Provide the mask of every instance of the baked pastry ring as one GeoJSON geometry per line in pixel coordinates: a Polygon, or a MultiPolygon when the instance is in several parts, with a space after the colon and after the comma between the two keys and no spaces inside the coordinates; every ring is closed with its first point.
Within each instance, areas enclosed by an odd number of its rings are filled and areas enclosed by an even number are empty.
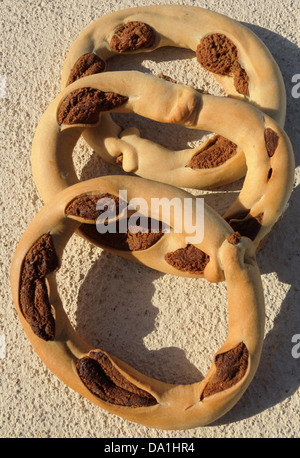
{"type": "MultiPolygon", "coordinates": [[[[251,105],[235,99],[202,94],[190,87],[171,83],[153,76],[134,71],[127,72],[107,72],[82,78],[67,86],[53,101],[42,116],[34,137],[31,156],[33,177],[40,195],[45,202],[51,200],[56,193],[78,181],[72,159],[72,152],[79,136],[92,126],[98,125],[100,112],[112,112],[135,113],[159,122],[180,124],[188,128],[201,129],[217,133],[238,145],[244,152],[246,158],[247,172],[240,194],[226,212],[224,218],[240,233],[251,238],[256,248],[269,233],[284,211],[292,190],[294,175],[294,158],[292,146],[287,135],[274,120],[251,105]]],[[[116,158],[123,154],[123,166],[126,171],[133,171],[148,178],[156,177],[156,181],[167,182],[181,187],[187,175],[190,187],[196,187],[197,177],[192,168],[182,167],[179,160],[172,156],[172,166],[168,169],[165,165],[170,157],[168,149],[163,152],[154,146],[150,156],[144,146],[144,140],[138,137],[135,130],[129,129],[125,137],[119,138],[111,133],[108,127],[102,140],[116,158]]],[[[230,160],[224,166],[234,175],[237,162],[230,160]]],[[[214,169],[214,174],[218,177],[218,171],[222,166],[214,169]]],[[[184,152],[185,162],[189,160],[188,153],[184,152]]]]}
{"type": "MultiPolygon", "coordinates": [[[[202,8],[179,5],[157,5],[126,9],[106,15],[95,21],[82,32],[75,41],[68,54],[62,71],[62,88],[83,76],[104,71],[108,59],[118,54],[129,54],[141,52],[150,52],[161,47],[169,46],[185,48],[195,51],[198,61],[206,70],[211,71],[228,96],[241,99],[254,105],[274,119],[283,127],[286,113],[286,94],[283,79],[279,68],[268,49],[255,34],[241,24],[223,15],[202,8]]],[[[201,189],[219,186],[236,180],[244,176],[246,171],[245,159],[243,152],[225,138],[221,145],[205,141],[198,147],[175,151],[164,148],[156,143],[140,138],[139,131],[131,133],[130,149],[133,142],[138,157],[146,150],[149,157],[160,152],[165,164],[165,169],[173,170],[173,160],[182,170],[179,186],[201,189]],[[211,162],[194,161],[192,174],[186,167],[192,157],[200,151],[215,157],[211,162]],[[219,154],[223,149],[232,151],[230,156],[219,154]]],[[[111,163],[116,163],[115,150],[104,141],[106,136],[122,137],[123,144],[127,141],[126,134],[112,119],[109,115],[104,115],[97,129],[88,129],[84,131],[83,136],[90,146],[103,158],[111,163]]],[[[150,174],[134,166],[130,171],[147,178],[150,174]]],[[[175,184],[166,173],[163,180],[170,184],[175,184]]],[[[161,182],[153,169],[150,178],[161,182]]],[[[117,161],[128,172],[128,164],[117,161]]],[[[145,103],[152,104],[152,98],[145,103]]]]}
{"type": "MultiPolygon", "coordinates": [[[[146,200],[151,208],[151,196],[183,199],[188,198],[194,200],[190,210],[195,218],[196,198],[180,189],[136,177],[122,176],[109,176],[82,182],[63,190],[48,202],[35,217],[26,230],[17,247],[11,264],[11,285],[13,298],[20,320],[33,347],[49,369],[74,390],[109,412],[149,427],[164,429],[186,429],[209,424],[227,412],[237,402],[249,385],[258,367],[264,335],[264,301],[260,274],[256,263],[254,246],[248,238],[241,237],[216,213],[210,207],[205,206],[204,222],[205,226],[204,240],[194,248],[210,252],[210,259],[204,270],[204,277],[210,280],[218,280],[219,272],[223,273],[227,285],[229,324],[228,338],[215,355],[210,370],[202,381],[188,385],[174,385],[155,380],[138,372],[124,362],[100,349],[95,349],[81,339],[72,327],[64,310],[56,284],[55,272],[59,267],[64,249],[74,232],[83,221],[88,225],[95,225],[91,202],[95,198],[94,202],[104,194],[118,199],[120,189],[126,189],[129,200],[137,196],[146,200]]],[[[183,245],[186,233],[174,234],[173,230],[175,222],[174,215],[170,219],[171,229],[147,249],[133,252],[130,256],[136,256],[140,262],[170,272],[168,263],[162,268],[165,253],[183,245]]],[[[143,216],[153,217],[149,212],[143,216]]],[[[187,271],[184,276],[192,276],[187,271]]]]}

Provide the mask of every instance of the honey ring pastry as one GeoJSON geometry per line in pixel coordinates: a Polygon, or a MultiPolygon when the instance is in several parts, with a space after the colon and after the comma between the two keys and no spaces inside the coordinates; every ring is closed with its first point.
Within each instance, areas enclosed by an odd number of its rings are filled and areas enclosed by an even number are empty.
{"type": "MultiPolygon", "coordinates": [[[[189,215],[196,217],[196,198],[190,194],[177,188],[137,177],[123,176],[108,176],[79,183],[60,192],[43,207],[31,222],[21,239],[14,254],[11,267],[11,286],[14,302],[22,325],[37,354],[51,371],[70,387],[102,408],[125,419],[153,428],[166,429],[186,429],[209,424],[227,412],[240,398],[251,382],[259,364],[264,335],[264,301],[260,274],[255,259],[255,248],[250,240],[235,233],[225,221],[209,207],[205,205],[204,216],[205,231],[203,241],[194,246],[200,250],[208,250],[212,257],[204,270],[204,277],[209,278],[213,269],[208,266],[215,263],[223,273],[227,285],[228,307],[228,337],[213,359],[212,366],[203,380],[189,385],[169,384],[149,377],[137,371],[119,359],[98,348],[93,348],[78,335],[71,325],[64,310],[57,286],[55,273],[60,266],[63,253],[67,243],[82,220],[94,226],[90,202],[86,198],[101,200],[103,195],[110,195],[112,199],[120,199],[120,190],[126,190],[129,202],[136,197],[145,199],[149,208],[142,213],[144,217],[152,217],[150,196],[183,201],[187,198],[193,199],[189,215]],[[73,211],[75,207],[81,211],[73,211]]],[[[170,218],[170,231],[145,250],[145,257],[139,259],[146,264],[152,258],[160,270],[162,253],[174,248],[174,243],[178,248],[189,232],[173,233],[177,217],[173,214],[170,218]]]]}
{"type": "MultiPolygon", "coordinates": [[[[128,59],[132,53],[150,52],[159,48],[168,46],[186,48],[195,52],[200,65],[213,74],[228,96],[238,98],[253,104],[274,119],[283,127],[286,113],[286,94],[282,76],[277,64],[267,48],[256,35],[243,25],[223,15],[202,8],[179,5],[158,5],[126,9],[106,15],[95,21],[82,32],[75,41],[68,54],[62,71],[62,88],[81,77],[104,71],[110,57],[120,54],[129,54],[128,59]]],[[[244,153],[226,138],[215,136],[197,146],[183,151],[166,149],[160,145],[146,140],[142,143],[138,137],[134,143],[147,152],[151,164],[152,149],[155,155],[160,148],[163,156],[168,152],[170,167],[174,161],[181,164],[183,169],[193,167],[192,184],[190,180],[191,173],[187,172],[182,179],[180,186],[200,189],[219,186],[237,180],[244,176],[246,171],[244,153]],[[198,160],[200,154],[214,158],[209,160],[198,160]],[[223,165],[230,158],[230,166],[223,165]]],[[[88,129],[83,134],[86,141],[101,157],[111,163],[116,163],[114,151],[103,139],[107,135],[122,136],[124,141],[126,132],[108,115],[103,115],[104,120],[97,129],[88,129]]],[[[116,161],[128,171],[120,156],[116,161]]],[[[139,175],[148,178],[138,170],[131,170],[139,175]]],[[[141,136],[137,130],[132,136],[141,136]]]]}
{"type": "MultiPolygon", "coordinates": [[[[246,157],[247,171],[241,192],[223,217],[240,233],[251,238],[256,248],[269,233],[284,211],[292,190],[294,175],[294,159],[293,150],[288,137],[281,127],[271,118],[250,104],[230,98],[202,94],[188,86],[179,85],[136,71],[127,72],[109,72],[88,76],[76,81],[64,89],[49,106],[41,118],[34,137],[31,157],[33,177],[42,199],[46,202],[52,198],[54,194],[69,186],[78,182],[72,158],[74,146],[82,133],[99,122],[101,112],[113,112],[134,113],[162,123],[176,123],[186,127],[215,132],[241,147],[246,157]]],[[[168,152],[162,154],[161,150],[151,150],[151,162],[146,150],[142,148],[139,155],[136,154],[139,139],[129,131],[126,136],[126,142],[119,138],[106,135],[103,141],[109,144],[116,157],[122,152],[125,170],[135,170],[149,178],[161,182],[168,182],[176,186],[182,186],[182,175],[188,174],[191,187],[195,184],[193,170],[184,168],[173,158],[172,164],[168,169],[168,152]]],[[[230,174],[231,159],[224,165],[230,174]]]]}

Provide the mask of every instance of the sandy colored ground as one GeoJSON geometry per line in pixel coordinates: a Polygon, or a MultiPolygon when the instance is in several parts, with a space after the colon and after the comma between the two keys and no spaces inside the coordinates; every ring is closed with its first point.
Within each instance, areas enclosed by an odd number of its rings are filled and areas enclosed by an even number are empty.
{"type": "MultiPolygon", "coordinates": [[[[59,92],[61,68],[70,46],[81,31],[95,19],[112,11],[133,6],[133,1],[51,0],[2,0],[0,4],[1,34],[0,92],[1,203],[0,407],[0,437],[129,438],[200,438],[299,437],[299,362],[300,350],[292,352],[294,339],[300,336],[300,294],[299,269],[300,249],[299,222],[300,98],[291,97],[293,75],[300,74],[300,19],[299,0],[204,0],[179,2],[208,8],[226,14],[248,26],[266,43],[280,66],[285,81],[288,98],[286,128],[295,149],[296,163],[295,185],[289,208],[258,256],[266,300],[266,332],[262,360],[255,378],[247,392],[231,412],[211,426],[185,431],[162,431],[145,428],[106,413],[81,397],[63,384],[41,363],[24,334],[11,299],[9,279],[10,262],[16,245],[30,221],[42,205],[31,175],[30,158],[31,142],[39,119],[50,102],[59,92]]],[[[164,275],[113,256],[74,237],[66,250],[63,266],[58,275],[60,289],[70,320],[83,338],[93,345],[114,354],[148,375],[173,383],[190,383],[198,380],[210,366],[212,356],[226,338],[227,322],[225,284],[211,285],[204,281],[190,280],[164,275]]],[[[111,62],[112,68],[134,68],[141,71],[166,72],[183,83],[198,84],[218,94],[221,90],[211,77],[196,72],[193,53],[181,50],[162,50],[152,55],[135,57],[131,62],[123,58],[118,64],[111,62]]],[[[75,159],[79,178],[84,179],[118,172],[93,154],[83,140],[76,146],[75,159]]],[[[180,131],[150,125],[141,126],[150,137],[155,127],[155,141],[170,142],[174,148],[194,144],[199,139],[180,131]]],[[[241,188],[240,182],[208,195],[207,202],[221,212],[241,188]]],[[[134,5],[160,4],[167,2],[139,0],[134,5]]]]}

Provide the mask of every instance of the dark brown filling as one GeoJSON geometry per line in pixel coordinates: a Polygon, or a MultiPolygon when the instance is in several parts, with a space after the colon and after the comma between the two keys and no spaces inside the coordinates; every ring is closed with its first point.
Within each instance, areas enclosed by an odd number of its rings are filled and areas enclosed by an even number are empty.
{"type": "Polygon", "coordinates": [[[239,243],[241,239],[241,234],[240,236],[239,232],[234,232],[234,233],[230,235],[227,239],[228,242],[234,245],[238,244],[239,243]]]}
{"type": "Polygon", "coordinates": [[[236,154],[237,150],[237,145],[225,138],[219,135],[216,135],[208,142],[204,149],[198,152],[192,157],[190,161],[186,166],[195,169],[199,169],[212,168],[217,167],[221,165],[236,154]]]}
{"type": "Polygon", "coordinates": [[[107,356],[99,351],[92,351],[89,355],[78,360],[76,366],[79,375],[82,381],[89,390],[95,395],[104,401],[117,405],[131,407],[145,407],[157,404],[156,399],[149,393],[130,382],[115,368],[107,356]]]}
{"type": "Polygon", "coordinates": [[[200,400],[231,387],[241,380],[245,374],[248,366],[248,359],[249,355],[248,350],[245,344],[242,342],[234,348],[224,353],[216,355],[215,360],[216,372],[210,379],[206,385],[201,395],[200,400]]]}
{"type": "Polygon", "coordinates": [[[229,221],[230,226],[234,229],[233,230],[238,232],[243,236],[245,236],[253,240],[255,239],[262,225],[263,215],[263,213],[259,213],[256,217],[251,216],[251,215],[244,220],[237,220],[233,219],[229,221]]]}
{"type": "Polygon", "coordinates": [[[75,90],[68,94],[62,102],[59,108],[57,115],[58,122],[61,124],[66,124],[70,125],[75,124],[96,124],[99,120],[99,112],[111,110],[127,102],[128,98],[119,94],[110,92],[105,92],[95,89],[86,87],[75,90]]]}
{"type": "Polygon", "coordinates": [[[93,53],[86,53],[78,59],[72,68],[70,72],[69,77],[67,81],[67,86],[79,79],[86,76],[103,72],[105,69],[105,62],[99,57],[93,53]]]}
{"type": "Polygon", "coordinates": [[[148,232],[132,232],[128,226],[129,218],[126,223],[127,232],[119,232],[119,221],[116,222],[116,233],[108,232],[102,234],[98,231],[95,225],[87,224],[81,224],[80,229],[84,234],[85,236],[96,243],[112,248],[123,251],[138,251],[145,250],[149,248],[159,241],[163,234],[161,224],[159,223],[159,232],[151,232],[151,226],[152,220],[148,217],[146,226],[144,225],[148,232]]]}
{"type": "Polygon", "coordinates": [[[249,82],[249,78],[246,72],[240,65],[238,61],[238,52],[236,47],[233,42],[224,35],[215,33],[202,38],[196,50],[197,61],[207,70],[216,74],[223,75],[229,75],[234,77],[234,85],[238,93],[249,96],[248,86],[249,82]]]}
{"type": "Polygon", "coordinates": [[[133,21],[122,25],[116,30],[110,41],[110,47],[114,50],[120,53],[134,51],[140,48],[147,48],[152,46],[155,40],[155,34],[152,28],[148,25],[144,23],[137,21],[133,21]]]}
{"type": "MultiPolygon", "coordinates": [[[[92,220],[96,220],[103,212],[107,210],[110,205],[115,207],[116,216],[119,212],[119,198],[107,193],[95,195],[84,195],[77,197],[67,205],[65,212],[67,215],[72,216],[84,218],[92,220]],[[105,203],[107,198],[107,203],[102,210],[97,210],[97,204],[100,199],[105,203]]],[[[111,208],[112,212],[115,209],[111,208]]]]}
{"type": "Polygon", "coordinates": [[[180,248],[173,252],[168,253],[165,255],[165,259],[168,264],[172,265],[175,269],[196,274],[201,274],[204,270],[210,259],[208,255],[201,250],[197,248],[193,245],[188,245],[184,248],[180,248]]]}
{"type": "Polygon", "coordinates": [[[55,321],[49,301],[45,279],[46,275],[52,272],[58,268],[58,260],[53,243],[52,238],[50,234],[44,234],[32,247],[26,255],[22,266],[19,297],[21,311],[35,334],[44,340],[53,340],[55,336],[55,321]]]}
{"type": "Polygon", "coordinates": [[[279,139],[279,137],[277,133],[270,128],[266,128],[264,132],[265,143],[266,147],[269,157],[272,157],[274,154],[278,145],[279,139]]]}

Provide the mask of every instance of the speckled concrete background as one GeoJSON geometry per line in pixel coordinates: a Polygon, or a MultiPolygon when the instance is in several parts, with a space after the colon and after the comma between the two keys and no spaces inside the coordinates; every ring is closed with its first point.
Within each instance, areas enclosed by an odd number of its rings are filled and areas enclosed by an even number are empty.
{"type": "MultiPolygon", "coordinates": [[[[233,410],[212,426],[185,431],[158,431],[134,424],[102,411],[60,382],[41,362],[30,345],[17,318],[10,294],[9,274],[10,262],[17,243],[30,221],[42,205],[31,176],[30,159],[31,142],[39,119],[49,103],[59,93],[61,68],[71,44],[84,27],[100,16],[117,9],[138,5],[173,3],[147,0],[105,2],[86,0],[50,0],[1,0],[1,30],[0,97],[1,193],[1,246],[0,373],[0,437],[133,438],[299,437],[299,363],[292,340],[300,335],[299,224],[300,98],[292,97],[293,75],[300,74],[300,8],[299,0],[205,0],[178,2],[207,8],[226,14],[248,26],[267,44],[277,61],[284,76],[288,98],[286,128],[295,149],[296,163],[295,185],[289,208],[258,256],[266,299],[266,333],[261,365],[249,389],[233,410]]],[[[101,251],[74,237],[69,244],[58,276],[59,286],[70,320],[81,335],[90,343],[114,354],[144,373],[168,382],[184,383],[197,381],[210,367],[212,356],[226,338],[227,326],[226,293],[225,284],[211,285],[204,281],[186,280],[161,274],[101,251]]],[[[131,66],[142,71],[166,71],[180,81],[205,87],[219,94],[220,89],[209,76],[195,73],[194,56],[189,51],[163,50],[154,54],[110,64],[117,68],[131,66]]],[[[83,179],[117,172],[98,158],[81,140],[76,147],[75,158],[78,175],[83,179]]],[[[188,138],[185,132],[150,125],[141,126],[150,137],[155,127],[156,140],[172,142],[172,148],[192,144],[198,140],[192,132],[188,138]]],[[[222,211],[239,191],[242,183],[237,183],[207,195],[208,204],[222,211]]]]}

